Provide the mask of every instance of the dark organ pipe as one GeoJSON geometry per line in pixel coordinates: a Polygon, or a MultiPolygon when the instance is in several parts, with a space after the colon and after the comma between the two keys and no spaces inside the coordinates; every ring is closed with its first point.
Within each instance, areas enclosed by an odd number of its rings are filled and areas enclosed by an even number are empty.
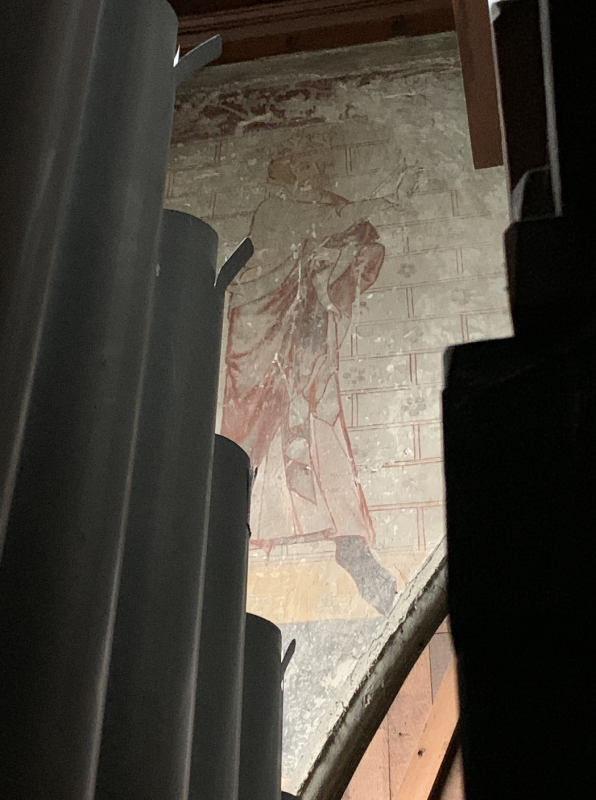
{"type": "Polygon", "coordinates": [[[271,622],[253,614],[246,614],[246,621],[240,769],[239,788],[239,800],[280,800],[281,786],[282,682],[281,661],[281,630],[271,622]]]}
{"type": "Polygon", "coordinates": [[[157,242],[173,108],[173,64],[177,27],[176,15],[165,0],[105,0],[96,40],[65,230],[58,254],[32,391],[0,570],[0,797],[4,800],[91,800],[93,796],[129,492],[157,250],[157,242]]]}
{"type": "Polygon", "coordinates": [[[3,3],[0,30],[0,105],[3,120],[0,126],[0,424],[0,557],[18,462],[40,335],[45,315],[47,295],[55,266],[58,246],[65,221],[83,115],[84,104],[102,0],[37,0],[33,3],[3,3]]]}
{"type": "Polygon", "coordinates": [[[216,435],[215,443],[208,538],[195,713],[189,800],[237,800],[240,756],[240,728],[242,708],[242,688],[249,531],[248,525],[250,478],[250,463],[247,454],[231,440],[216,435]]]}
{"type": "MultiPolygon", "coordinates": [[[[154,311],[135,462],[120,593],[117,612],[98,779],[96,800],[117,798],[175,800],[187,796],[208,515],[225,285],[216,282],[217,234],[208,224],[193,216],[175,211],[164,211],[154,311]]],[[[246,526],[247,476],[243,474],[243,512],[246,526]]],[[[233,475],[234,463],[226,466],[233,475]]]]}

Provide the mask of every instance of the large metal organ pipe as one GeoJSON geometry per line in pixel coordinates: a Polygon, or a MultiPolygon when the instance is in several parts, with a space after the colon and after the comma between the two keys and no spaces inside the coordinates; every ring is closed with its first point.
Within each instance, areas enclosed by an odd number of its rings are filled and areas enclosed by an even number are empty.
{"type": "Polygon", "coordinates": [[[157,243],[173,109],[173,63],[177,26],[176,16],[166,0],[105,0],[98,24],[64,232],[60,240],[40,343],[0,569],[0,795],[4,800],[57,798],[75,800],[93,797],[111,641],[125,528],[156,262],[157,243]]]}
{"type": "Polygon", "coordinates": [[[68,214],[68,205],[79,144],[90,72],[92,67],[103,0],[38,0],[34,3],[12,3],[9,11],[3,3],[0,31],[0,104],[3,120],[0,130],[0,207],[3,215],[0,230],[0,252],[2,256],[0,275],[0,507],[0,558],[18,464],[40,337],[47,308],[48,294],[56,265],[59,243],[68,214]]]}
{"type": "Polygon", "coordinates": [[[189,800],[237,800],[240,757],[240,726],[242,710],[242,692],[248,552],[248,516],[251,475],[248,456],[237,444],[222,436],[215,436],[209,527],[194,726],[194,731],[189,800]]]}
{"type": "Polygon", "coordinates": [[[235,443],[218,436],[213,468],[214,427],[225,288],[254,251],[247,239],[216,274],[217,235],[206,223],[185,213],[161,210],[176,85],[221,52],[221,40],[214,36],[173,67],[177,18],[166,0],[92,0],[67,4],[41,0],[29,14],[12,9],[2,32],[10,43],[26,20],[40,40],[40,54],[21,76],[16,67],[6,74],[20,79],[5,93],[14,129],[2,140],[13,161],[1,174],[9,177],[0,204],[12,223],[1,239],[0,358],[3,414],[0,433],[0,795],[3,800],[107,800],[121,798],[281,800],[281,636],[275,625],[245,613],[250,469],[248,457],[235,443]],[[22,166],[23,182],[12,209],[10,187],[22,166]]]}
{"type": "Polygon", "coordinates": [[[121,582],[116,619],[96,799],[116,797],[120,791],[129,799],[153,797],[177,799],[187,793],[201,612],[225,285],[216,280],[217,234],[208,224],[189,214],[167,210],[163,214],[149,350],[136,451],[121,582]]]}
{"type": "Polygon", "coordinates": [[[282,698],[281,630],[269,621],[257,615],[247,614],[246,619],[241,737],[240,771],[239,778],[239,800],[280,800],[281,772],[282,698]]]}

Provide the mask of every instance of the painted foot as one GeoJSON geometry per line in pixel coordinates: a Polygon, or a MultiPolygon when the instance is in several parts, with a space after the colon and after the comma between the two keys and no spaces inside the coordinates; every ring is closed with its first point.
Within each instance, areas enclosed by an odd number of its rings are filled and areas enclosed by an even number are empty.
{"type": "Polygon", "coordinates": [[[336,562],[349,573],[355,582],[360,595],[380,613],[385,616],[389,614],[394,602],[396,591],[396,581],[389,571],[378,562],[364,539],[357,536],[344,536],[335,538],[336,546],[336,562]]]}

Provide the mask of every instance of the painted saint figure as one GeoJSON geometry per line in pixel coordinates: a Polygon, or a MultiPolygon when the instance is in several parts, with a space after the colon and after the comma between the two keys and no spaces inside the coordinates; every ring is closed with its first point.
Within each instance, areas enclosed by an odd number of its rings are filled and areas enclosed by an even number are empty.
{"type": "Polygon", "coordinates": [[[376,559],[370,548],[376,535],[355,466],[338,384],[339,350],[349,331],[354,301],[376,281],[384,259],[384,247],[368,217],[400,203],[400,191],[411,192],[412,178],[407,175],[393,197],[352,202],[326,189],[327,151],[314,149],[304,154],[287,151],[270,162],[268,172],[271,195],[255,210],[250,233],[256,252],[231,288],[222,433],[244,447],[259,472],[253,493],[253,545],[269,549],[276,545],[304,541],[333,540],[337,563],[350,573],[362,597],[385,615],[395,601],[396,581],[376,559]]]}

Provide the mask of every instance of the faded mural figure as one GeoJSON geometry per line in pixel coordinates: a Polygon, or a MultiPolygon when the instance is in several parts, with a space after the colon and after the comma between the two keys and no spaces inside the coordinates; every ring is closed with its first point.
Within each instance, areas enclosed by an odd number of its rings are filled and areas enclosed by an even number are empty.
{"type": "Polygon", "coordinates": [[[370,551],[376,536],[354,462],[339,387],[339,350],[349,331],[354,301],[377,281],[385,250],[369,217],[397,206],[415,187],[417,172],[404,166],[394,183],[399,185],[392,196],[352,202],[326,189],[330,149],[302,142],[301,151],[289,147],[271,159],[268,169],[269,197],[255,210],[250,233],[256,252],[231,288],[222,433],[246,449],[259,472],[253,492],[252,545],[269,550],[275,545],[332,539],[337,563],[351,574],[361,596],[383,614],[389,613],[395,597],[396,581],[370,551]]]}

